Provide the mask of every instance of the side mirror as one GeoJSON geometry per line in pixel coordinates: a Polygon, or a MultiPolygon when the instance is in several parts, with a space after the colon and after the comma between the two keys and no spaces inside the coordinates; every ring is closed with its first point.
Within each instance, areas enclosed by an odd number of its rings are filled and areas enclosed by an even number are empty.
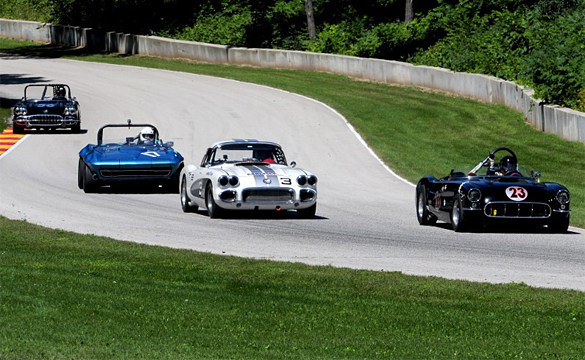
{"type": "Polygon", "coordinates": [[[174,141],[171,141],[164,143],[164,146],[169,148],[174,146],[174,141]]]}
{"type": "Polygon", "coordinates": [[[134,139],[134,137],[126,137],[126,143],[131,143],[134,139]]]}
{"type": "Polygon", "coordinates": [[[291,167],[293,168],[296,167],[297,164],[296,161],[291,161],[290,166],[291,167]]]}
{"type": "Polygon", "coordinates": [[[536,171],[533,175],[534,176],[532,176],[535,181],[539,183],[540,183],[540,179],[541,175],[540,171],[536,171]]]}

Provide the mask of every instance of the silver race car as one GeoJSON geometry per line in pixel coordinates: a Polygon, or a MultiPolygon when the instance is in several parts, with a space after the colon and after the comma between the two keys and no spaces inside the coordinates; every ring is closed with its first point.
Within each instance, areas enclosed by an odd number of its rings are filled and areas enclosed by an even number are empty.
{"type": "Polygon", "coordinates": [[[187,164],[180,173],[180,184],[181,204],[184,212],[195,212],[200,207],[206,208],[210,218],[220,217],[228,210],[267,210],[278,211],[295,210],[300,218],[313,218],[316,212],[317,190],[317,177],[306,170],[295,168],[296,163],[292,162],[289,167],[280,145],[273,142],[248,139],[236,139],[215,143],[207,150],[199,166],[187,164]]]}

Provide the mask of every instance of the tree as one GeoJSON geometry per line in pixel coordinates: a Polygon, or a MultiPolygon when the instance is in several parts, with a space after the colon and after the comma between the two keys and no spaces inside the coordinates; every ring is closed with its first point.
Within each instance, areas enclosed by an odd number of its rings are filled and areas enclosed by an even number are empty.
{"type": "Polygon", "coordinates": [[[310,40],[315,40],[316,38],[316,33],[314,15],[312,0],[305,0],[305,7],[307,18],[308,29],[309,37],[310,40]]]}
{"type": "Polygon", "coordinates": [[[410,23],[413,19],[414,18],[413,5],[413,0],[406,0],[405,9],[405,22],[406,24],[410,23]]]}

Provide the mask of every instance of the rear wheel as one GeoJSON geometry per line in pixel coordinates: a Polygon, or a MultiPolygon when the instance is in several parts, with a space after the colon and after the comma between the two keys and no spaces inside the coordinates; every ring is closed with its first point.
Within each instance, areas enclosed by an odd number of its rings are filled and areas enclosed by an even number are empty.
{"type": "Polygon", "coordinates": [[[432,225],[436,223],[437,219],[433,214],[429,213],[427,206],[427,197],[426,186],[422,185],[417,187],[416,196],[416,200],[417,218],[420,225],[432,225]]]}
{"type": "Polygon", "coordinates": [[[216,203],[213,197],[212,189],[212,185],[210,183],[207,187],[206,192],[206,205],[208,213],[210,218],[217,218],[221,216],[222,210],[216,203]]]}
{"type": "Polygon", "coordinates": [[[83,189],[85,193],[91,193],[96,192],[98,186],[97,182],[93,177],[93,173],[92,175],[91,171],[88,166],[85,166],[84,170],[83,181],[83,189]]]}
{"type": "Polygon", "coordinates": [[[181,183],[180,197],[181,199],[181,204],[183,212],[194,212],[198,210],[198,206],[189,205],[190,199],[187,192],[186,178],[184,176],[181,183]]]}
{"type": "Polygon", "coordinates": [[[307,219],[311,219],[315,217],[316,212],[316,208],[317,204],[316,203],[314,204],[308,208],[303,209],[299,209],[297,210],[297,214],[299,218],[307,219]]]}

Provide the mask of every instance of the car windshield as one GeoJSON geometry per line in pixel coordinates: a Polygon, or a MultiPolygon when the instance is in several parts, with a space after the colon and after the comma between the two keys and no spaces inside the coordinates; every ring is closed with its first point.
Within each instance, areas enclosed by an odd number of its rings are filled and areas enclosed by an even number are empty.
{"type": "Polygon", "coordinates": [[[103,129],[102,136],[102,145],[104,146],[137,145],[141,146],[151,144],[154,142],[145,143],[140,141],[139,140],[138,136],[141,129],[140,127],[107,127],[103,129]]]}
{"type": "Polygon", "coordinates": [[[270,144],[249,144],[227,144],[216,148],[211,160],[212,165],[227,163],[275,163],[286,164],[286,161],[280,148],[270,144]]]}
{"type": "Polygon", "coordinates": [[[62,86],[64,93],[63,97],[57,97],[56,91],[57,87],[51,86],[39,86],[33,85],[27,87],[26,90],[25,95],[28,100],[50,100],[65,99],[67,95],[67,90],[62,86]]]}

